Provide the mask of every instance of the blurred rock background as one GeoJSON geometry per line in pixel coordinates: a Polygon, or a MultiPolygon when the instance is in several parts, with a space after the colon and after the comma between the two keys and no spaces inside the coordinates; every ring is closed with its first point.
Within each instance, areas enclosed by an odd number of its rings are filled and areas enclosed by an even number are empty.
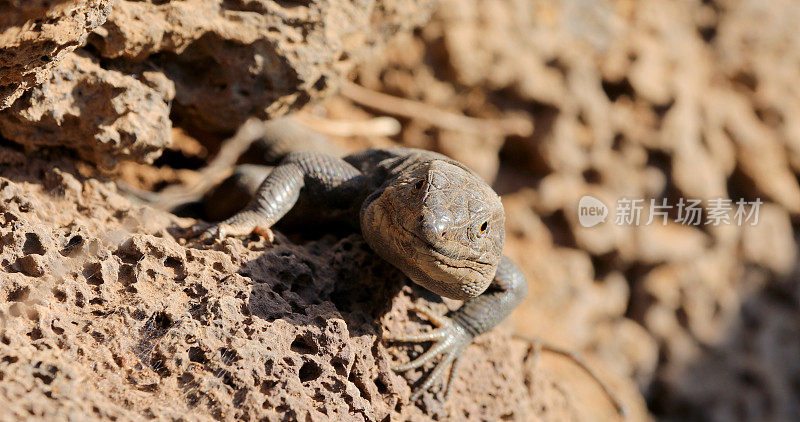
{"type": "MultiPolygon", "coordinates": [[[[507,208],[507,252],[528,275],[530,295],[513,317],[516,332],[540,337],[586,354],[608,377],[634,380],[654,417],[666,420],[797,420],[800,416],[800,269],[797,264],[800,203],[800,49],[800,5],[788,0],[589,1],[455,0],[403,2],[156,1],[83,1],[21,2],[0,1],[0,61],[0,133],[12,148],[75,151],[84,175],[98,175],[93,165],[112,170],[101,175],[146,191],[195,182],[224,139],[249,117],[272,118],[297,111],[299,118],[320,129],[332,121],[360,121],[387,114],[400,120],[400,133],[388,137],[358,133],[332,138],[344,150],[398,144],[440,151],[471,166],[495,186],[507,208]],[[762,201],[757,225],[688,226],[677,223],[674,208],[668,225],[617,226],[612,212],[620,198],[665,199],[674,206],[680,198],[762,201]],[[346,81],[453,113],[488,120],[531,121],[533,133],[446,126],[365,103],[346,81]],[[577,201],[588,193],[613,209],[606,224],[584,229],[577,221],[577,201]]],[[[562,363],[547,366],[569,381],[572,397],[600,396],[579,370],[562,363]]]]}
{"type": "Polygon", "coordinates": [[[404,143],[443,151],[482,171],[502,195],[508,211],[508,252],[526,271],[533,291],[515,318],[518,331],[537,334],[592,353],[616,371],[635,378],[655,417],[680,420],[792,420],[800,417],[800,362],[797,244],[800,160],[799,106],[800,44],[793,28],[800,22],[799,5],[786,1],[535,1],[444,1],[430,24],[397,42],[385,54],[359,69],[359,81],[366,86],[476,116],[487,117],[524,113],[536,122],[532,137],[492,139],[407,123],[401,136],[404,143]],[[620,198],[667,199],[673,206],[682,198],[763,200],[758,225],[686,226],[673,222],[635,227],[614,225],[613,209],[620,198]],[[601,199],[613,210],[606,224],[584,229],[577,221],[577,201],[586,193],[601,199]]]}

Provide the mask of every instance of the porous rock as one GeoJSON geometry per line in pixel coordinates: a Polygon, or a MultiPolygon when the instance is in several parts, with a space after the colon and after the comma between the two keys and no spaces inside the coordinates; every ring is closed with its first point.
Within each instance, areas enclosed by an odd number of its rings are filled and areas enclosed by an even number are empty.
{"type": "Polygon", "coordinates": [[[0,8],[0,110],[7,108],[27,90],[44,81],[52,70],[67,54],[85,43],[88,35],[93,29],[103,24],[111,10],[112,0],[58,0],[54,1],[36,0],[1,0],[0,8]]]}
{"type": "Polygon", "coordinates": [[[170,82],[157,72],[148,70],[140,75],[141,81],[133,75],[103,68],[87,54],[68,53],[42,84],[28,91],[8,109],[0,113],[0,134],[32,149],[45,146],[63,146],[76,150],[83,158],[111,169],[121,158],[148,162],[159,156],[163,148],[170,144],[169,102],[173,93],[170,82]]]}
{"type": "Polygon", "coordinates": [[[330,94],[338,85],[340,80],[361,57],[399,31],[409,29],[426,21],[432,11],[433,1],[399,2],[390,0],[354,2],[344,0],[303,2],[195,0],[183,1],[118,1],[106,24],[89,39],[103,57],[140,61],[150,58],[176,85],[176,113],[188,122],[207,130],[231,131],[249,116],[277,117],[310,101],[330,94]]]}

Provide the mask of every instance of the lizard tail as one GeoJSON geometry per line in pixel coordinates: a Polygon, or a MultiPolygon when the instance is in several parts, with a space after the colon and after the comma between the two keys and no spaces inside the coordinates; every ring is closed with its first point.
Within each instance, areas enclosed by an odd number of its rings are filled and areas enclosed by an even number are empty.
{"type": "Polygon", "coordinates": [[[620,416],[625,419],[627,415],[627,408],[604,381],[599,377],[596,371],[592,369],[580,355],[569,350],[561,348],[552,344],[537,338],[528,337],[517,334],[513,334],[512,336],[523,341],[530,343],[534,350],[535,356],[541,351],[547,351],[565,357],[573,362],[587,373],[601,388],[620,416]]]}

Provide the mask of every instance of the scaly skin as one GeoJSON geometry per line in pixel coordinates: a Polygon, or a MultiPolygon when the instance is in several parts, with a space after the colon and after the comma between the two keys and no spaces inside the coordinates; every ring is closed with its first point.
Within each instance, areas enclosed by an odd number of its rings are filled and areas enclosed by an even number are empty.
{"type": "Polygon", "coordinates": [[[452,364],[449,378],[453,377],[458,359],[474,337],[489,330],[505,319],[528,292],[526,282],[520,270],[502,252],[504,240],[504,211],[498,195],[473,172],[461,164],[440,154],[415,149],[394,148],[363,151],[340,159],[317,152],[290,152],[262,183],[250,204],[236,215],[208,229],[202,236],[207,239],[258,232],[271,237],[270,228],[300,201],[310,208],[327,211],[330,215],[349,216],[356,227],[360,227],[365,240],[377,254],[401,270],[414,282],[442,296],[465,301],[463,305],[447,318],[419,309],[438,327],[430,332],[385,339],[393,341],[416,342],[435,341],[434,345],[420,357],[394,369],[405,372],[438,358],[435,368],[411,398],[415,399],[439,378],[448,364],[452,364]]]}

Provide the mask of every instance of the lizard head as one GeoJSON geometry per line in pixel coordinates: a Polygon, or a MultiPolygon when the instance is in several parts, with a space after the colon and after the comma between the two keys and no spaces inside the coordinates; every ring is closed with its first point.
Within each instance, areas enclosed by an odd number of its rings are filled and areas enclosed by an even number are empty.
{"type": "Polygon", "coordinates": [[[478,296],[490,285],[499,263],[504,242],[504,211],[499,196],[475,173],[455,161],[437,159],[409,166],[365,203],[362,213],[362,230],[367,241],[377,253],[400,269],[416,283],[442,296],[463,300],[478,296]]]}

